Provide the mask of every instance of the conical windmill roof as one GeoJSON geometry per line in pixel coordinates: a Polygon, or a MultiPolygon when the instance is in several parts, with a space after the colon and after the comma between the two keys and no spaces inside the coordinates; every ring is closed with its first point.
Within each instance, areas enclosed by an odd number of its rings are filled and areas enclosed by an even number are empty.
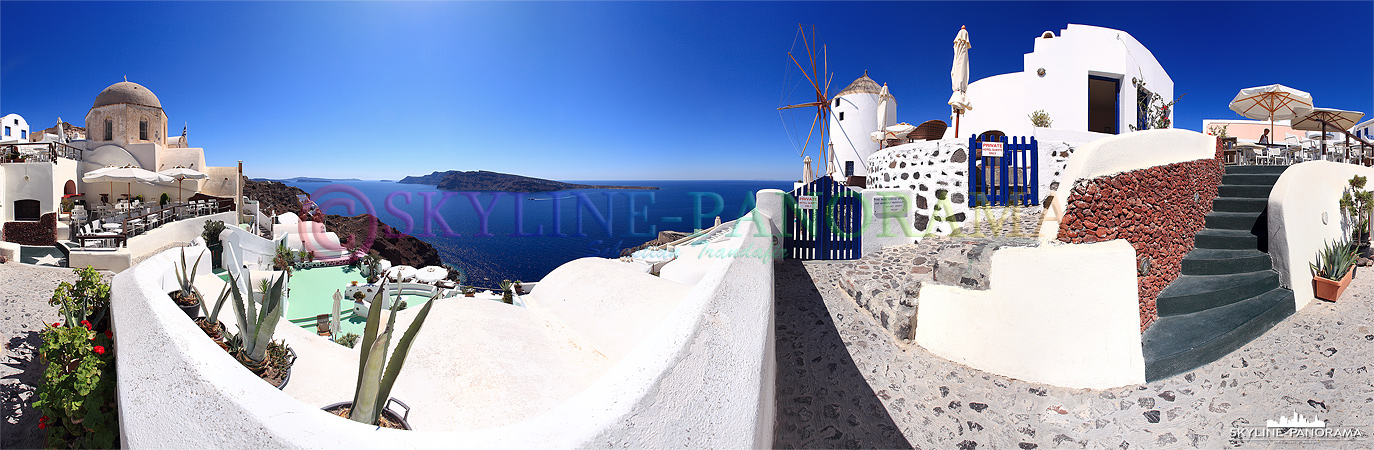
{"type": "Polygon", "coordinates": [[[842,96],[855,93],[867,93],[877,95],[881,93],[881,86],[873,80],[869,78],[865,69],[864,75],[857,79],[844,89],[837,94],[837,96],[842,96]]]}

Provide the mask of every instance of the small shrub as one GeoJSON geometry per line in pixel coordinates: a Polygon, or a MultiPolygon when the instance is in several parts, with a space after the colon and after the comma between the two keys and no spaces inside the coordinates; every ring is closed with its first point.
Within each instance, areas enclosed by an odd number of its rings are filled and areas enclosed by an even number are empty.
{"type": "Polygon", "coordinates": [[[202,237],[208,246],[212,247],[220,245],[220,234],[225,230],[224,221],[210,220],[204,223],[203,228],[202,237]]]}
{"type": "Polygon", "coordinates": [[[114,400],[115,382],[115,358],[111,332],[100,333],[90,329],[90,323],[84,320],[79,326],[56,326],[42,330],[42,343],[38,353],[46,364],[36,390],[37,395],[31,406],[41,414],[39,428],[45,431],[49,448],[118,448],[117,407],[114,400]]]}
{"type": "Polygon", "coordinates": [[[360,337],[357,333],[347,333],[335,339],[335,342],[340,345],[345,346],[351,348],[355,347],[360,337]]]}
{"type": "Polygon", "coordinates": [[[1053,121],[1048,113],[1041,109],[1042,110],[1037,110],[1028,115],[1034,127],[1050,127],[1053,121]]]}
{"type": "Polygon", "coordinates": [[[110,286],[103,282],[102,276],[93,268],[89,266],[85,268],[73,269],[80,279],[74,284],[66,282],[61,282],[48,303],[53,306],[58,306],[67,327],[76,327],[82,321],[100,322],[108,310],[110,295],[110,286]]]}
{"type": "Polygon", "coordinates": [[[166,193],[162,193],[160,197],[159,202],[160,206],[164,206],[170,203],[170,196],[166,193]]]}

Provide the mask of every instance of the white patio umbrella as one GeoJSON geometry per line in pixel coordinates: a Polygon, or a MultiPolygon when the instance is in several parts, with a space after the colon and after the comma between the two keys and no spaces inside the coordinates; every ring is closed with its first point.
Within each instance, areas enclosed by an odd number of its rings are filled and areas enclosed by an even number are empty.
{"type": "Polygon", "coordinates": [[[881,149],[886,139],[886,130],[887,112],[889,101],[894,100],[885,82],[880,89],[879,100],[877,107],[877,127],[880,131],[878,142],[881,149]]]}
{"type": "Polygon", "coordinates": [[[389,277],[395,277],[398,281],[410,278],[416,275],[417,271],[414,267],[406,265],[399,265],[391,268],[387,270],[386,275],[389,277]]]}
{"type": "Polygon", "coordinates": [[[1321,145],[1323,156],[1326,152],[1326,138],[1328,129],[1345,130],[1352,128],[1365,114],[1361,112],[1341,110],[1329,108],[1313,108],[1310,112],[1294,120],[1291,125],[1292,129],[1307,131],[1321,131],[1321,145]]]}
{"type": "Polygon", "coordinates": [[[1229,105],[1230,109],[1245,117],[1257,120],[1268,119],[1271,123],[1270,129],[1273,134],[1275,120],[1292,119],[1303,115],[1312,110],[1313,100],[1310,94],[1278,84],[1242,89],[1229,105]]]}
{"type": "Polygon", "coordinates": [[[131,195],[131,183],[139,182],[150,185],[157,182],[167,183],[173,181],[172,177],[135,167],[109,167],[88,172],[83,177],[83,181],[88,183],[97,182],[123,182],[128,184],[129,188],[126,194],[131,195]]]}
{"type": "Polygon", "coordinates": [[[434,266],[428,266],[418,270],[415,279],[423,283],[433,283],[442,280],[448,276],[448,270],[442,267],[434,266]]]}
{"type": "Polygon", "coordinates": [[[158,172],[158,173],[175,178],[178,184],[178,202],[181,202],[182,196],[182,181],[185,179],[203,179],[207,177],[207,175],[201,172],[192,169],[181,167],[173,167],[175,168],[168,169],[158,172]]]}
{"type": "Polygon", "coordinates": [[[966,93],[968,84],[969,72],[968,50],[972,48],[966,28],[962,26],[954,41],[954,57],[951,74],[952,86],[953,93],[948,102],[956,114],[955,125],[955,136],[958,137],[959,131],[959,120],[963,111],[972,109],[971,103],[968,99],[966,93]]]}

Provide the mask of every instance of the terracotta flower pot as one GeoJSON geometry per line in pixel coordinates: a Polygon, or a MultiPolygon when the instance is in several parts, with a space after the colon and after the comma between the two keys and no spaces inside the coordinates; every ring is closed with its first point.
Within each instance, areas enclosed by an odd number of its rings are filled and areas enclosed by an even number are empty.
{"type": "Polygon", "coordinates": [[[1314,295],[1320,299],[1330,301],[1336,301],[1351,282],[1354,271],[1353,268],[1349,271],[1339,281],[1335,281],[1320,277],[1313,277],[1313,285],[1314,295]]]}

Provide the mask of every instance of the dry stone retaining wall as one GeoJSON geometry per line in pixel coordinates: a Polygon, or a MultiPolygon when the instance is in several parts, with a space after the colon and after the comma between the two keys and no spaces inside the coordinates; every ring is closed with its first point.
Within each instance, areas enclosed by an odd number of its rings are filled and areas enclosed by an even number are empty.
{"type": "MultiPolygon", "coordinates": [[[[972,222],[974,218],[968,203],[968,139],[946,139],[935,141],[922,141],[888,148],[878,152],[868,158],[867,188],[894,188],[909,189],[914,192],[913,227],[921,234],[929,230],[938,235],[948,235],[972,222]],[[936,215],[937,203],[947,209],[936,215]]],[[[1070,155],[1079,144],[1055,141],[1038,141],[1039,147],[1040,193],[1042,198],[1058,187],[1058,181],[1070,155]]]]}
{"type": "Polygon", "coordinates": [[[3,229],[3,240],[29,246],[51,246],[56,244],[56,213],[49,213],[42,215],[37,222],[17,221],[5,223],[3,229]]]}
{"type": "Polygon", "coordinates": [[[1137,276],[1142,331],[1157,318],[1155,299],[1161,291],[1179,276],[1184,255],[1194,248],[1194,235],[1205,227],[1205,215],[1211,212],[1223,171],[1217,159],[1200,159],[1119,173],[1077,182],[1066,203],[1068,207],[1059,226],[1058,240],[1070,243],[1089,243],[1123,238],[1131,243],[1137,254],[1137,268],[1146,257],[1150,260],[1148,272],[1137,276]]]}

